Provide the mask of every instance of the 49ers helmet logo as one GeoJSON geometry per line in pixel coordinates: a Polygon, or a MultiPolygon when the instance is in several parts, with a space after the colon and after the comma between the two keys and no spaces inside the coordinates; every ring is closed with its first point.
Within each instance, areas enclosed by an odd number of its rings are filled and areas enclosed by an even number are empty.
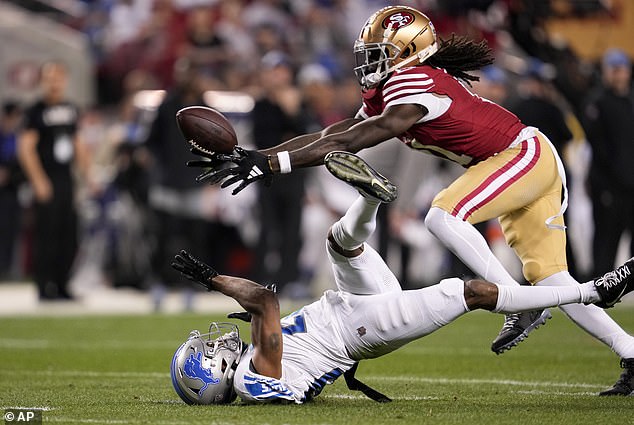
{"type": "Polygon", "coordinates": [[[382,23],[382,28],[388,28],[391,24],[393,29],[399,29],[403,27],[407,26],[413,23],[415,18],[413,14],[409,12],[405,11],[400,11],[390,15],[385,18],[382,23]]]}

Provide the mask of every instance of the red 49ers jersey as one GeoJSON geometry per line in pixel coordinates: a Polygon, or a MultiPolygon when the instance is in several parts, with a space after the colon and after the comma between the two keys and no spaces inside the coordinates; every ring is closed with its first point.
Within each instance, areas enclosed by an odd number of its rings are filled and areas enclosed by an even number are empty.
{"type": "Polygon", "coordinates": [[[473,94],[455,78],[442,69],[438,69],[427,65],[421,65],[402,69],[393,73],[383,85],[363,92],[363,105],[358,114],[365,118],[379,115],[389,106],[399,104],[419,104],[424,106],[431,112],[398,138],[413,149],[421,149],[446,158],[465,166],[470,166],[506,149],[516,138],[521,130],[526,127],[516,116],[499,105],[473,94]]]}

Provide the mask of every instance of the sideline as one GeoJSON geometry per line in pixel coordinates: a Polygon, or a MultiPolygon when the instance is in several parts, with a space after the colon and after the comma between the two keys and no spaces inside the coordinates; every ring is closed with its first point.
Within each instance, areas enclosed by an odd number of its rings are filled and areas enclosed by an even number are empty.
{"type": "MultiPolygon", "coordinates": [[[[165,293],[160,310],[156,312],[150,292],[124,288],[95,287],[82,291],[74,301],[55,301],[39,302],[37,295],[37,291],[33,283],[23,282],[0,282],[0,317],[57,316],[114,315],[143,315],[155,313],[169,314],[180,313],[226,313],[243,310],[236,301],[219,293],[194,290],[193,295],[194,299],[191,311],[185,309],[185,291],[172,290],[165,293]]],[[[293,311],[305,304],[305,302],[280,299],[281,311],[293,311]]]]}
{"type": "MultiPolygon", "coordinates": [[[[104,287],[94,288],[89,292],[85,292],[72,301],[55,301],[39,302],[37,295],[37,291],[34,284],[28,283],[0,283],[0,317],[33,316],[72,316],[89,315],[148,314],[156,312],[149,292],[124,288],[116,289],[104,287]]],[[[192,312],[197,313],[241,311],[240,306],[233,300],[220,294],[195,291],[192,312]]],[[[161,305],[160,313],[181,313],[185,311],[185,302],[183,293],[176,291],[171,291],[166,293],[161,305]]]]}

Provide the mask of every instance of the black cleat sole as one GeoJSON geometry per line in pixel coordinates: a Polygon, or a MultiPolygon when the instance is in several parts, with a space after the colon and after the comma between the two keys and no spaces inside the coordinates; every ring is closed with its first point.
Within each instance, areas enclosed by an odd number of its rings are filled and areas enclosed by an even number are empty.
{"type": "Polygon", "coordinates": [[[349,152],[337,151],[329,153],[324,159],[325,166],[332,175],[356,188],[363,195],[375,198],[385,203],[389,203],[395,200],[398,195],[398,191],[395,185],[375,170],[361,158],[349,152]]]}

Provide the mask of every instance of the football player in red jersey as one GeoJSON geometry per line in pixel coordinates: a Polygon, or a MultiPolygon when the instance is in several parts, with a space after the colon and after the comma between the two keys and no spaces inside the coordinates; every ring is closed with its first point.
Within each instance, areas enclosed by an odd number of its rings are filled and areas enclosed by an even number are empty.
{"type": "MultiPolygon", "coordinates": [[[[482,236],[472,225],[498,217],[509,244],[521,259],[526,280],[535,285],[575,285],[579,284],[567,271],[565,228],[562,215],[567,205],[565,174],[559,157],[546,136],[536,128],[526,126],[513,114],[496,104],[471,93],[465,85],[477,78],[468,73],[493,62],[492,53],[485,42],[477,43],[462,37],[438,40],[432,23],[424,14],[410,7],[390,6],[375,12],[365,24],[354,47],[357,63],[355,73],[362,87],[363,105],[356,117],[332,125],[321,132],[300,136],[272,148],[258,151],[238,150],[233,160],[235,167],[217,169],[222,161],[213,157],[199,180],[226,187],[239,182],[234,194],[256,180],[269,178],[275,173],[290,173],[292,169],[323,164],[324,157],[331,151],[357,152],[396,137],[410,147],[444,157],[466,167],[465,173],[437,195],[425,220],[427,227],[470,268],[485,279],[503,285],[518,285],[493,254],[482,236]]],[[[611,348],[624,360],[634,359],[634,340],[600,308],[590,305],[571,305],[560,307],[578,325],[611,348]]],[[[535,328],[546,321],[551,314],[546,310],[507,316],[504,326],[492,345],[492,350],[498,354],[518,344],[535,328]]],[[[634,370],[623,373],[632,379],[620,380],[604,395],[629,394],[634,389],[634,370]]]]}

